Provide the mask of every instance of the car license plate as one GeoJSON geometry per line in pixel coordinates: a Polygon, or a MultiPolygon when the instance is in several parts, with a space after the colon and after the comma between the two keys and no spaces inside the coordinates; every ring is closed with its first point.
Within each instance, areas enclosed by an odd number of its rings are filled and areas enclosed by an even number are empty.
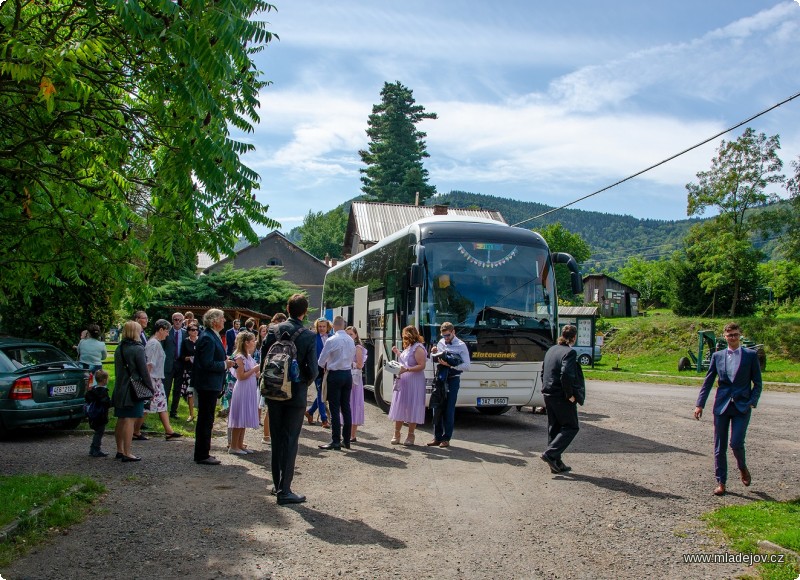
{"type": "Polygon", "coordinates": [[[508,398],[504,397],[485,397],[477,399],[477,406],[503,406],[508,405],[508,398]]]}
{"type": "Polygon", "coordinates": [[[73,384],[69,384],[65,385],[58,385],[50,386],[50,396],[73,394],[77,393],[77,385],[73,384]]]}

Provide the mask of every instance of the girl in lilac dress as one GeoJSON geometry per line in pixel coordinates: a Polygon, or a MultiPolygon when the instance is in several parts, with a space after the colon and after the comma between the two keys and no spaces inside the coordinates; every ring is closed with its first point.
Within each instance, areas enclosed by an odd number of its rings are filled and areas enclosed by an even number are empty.
{"type": "Polygon", "coordinates": [[[237,455],[245,455],[253,452],[245,448],[244,442],[245,428],[259,428],[258,408],[259,396],[258,388],[259,368],[252,355],[255,349],[256,340],[254,334],[243,330],[236,337],[234,356],[235,363],[239,366],[235,369],[237,379],[232,393],[228,418],[228,427],[231,431],[229,453],[237,455]]]}
{"type": "Polygon", "coordinates": [[[364,403],[363,368],[366,363],[368,354],[366,349],[362,344],[357,331],[354,326],[350,326],[345,329],[347,333],[354,341],[356,345],[356,351],[352,367],[352,387],[350,399],[350,403],[352,416],[352,424],[350,442],[356,441],[356,435],[358,426],[363,425],[365,412],[364,403]]]}
{"type": "Polygon", "coordinates": [[[424,422],[426,389],[424,371],[428,354],[422,344],[423,340],[415,326],[406,326],[402,332],[402,338],[404,350],[400,352],[396,345],[392,347],[393,353],[398,356],[401,366],[393,391],[389,416],[395,423],[394,436],[391,440],[391,444],[401,444],[401,429],[404,422],[408,423],[408,436],[402,444],[408,446],[414,445],[416,424],[424,422]]]}

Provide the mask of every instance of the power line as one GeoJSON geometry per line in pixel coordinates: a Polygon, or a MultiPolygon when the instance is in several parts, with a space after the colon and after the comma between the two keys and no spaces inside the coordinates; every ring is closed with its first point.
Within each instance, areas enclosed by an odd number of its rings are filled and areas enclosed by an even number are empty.
{"type": "Polygon", "coordinates": [[[555,208],[512,225],[516,227],[529,221],[540,218],[575,204],[619,185],[625,182],[641,175],[707,143],[748,123],[753,120],[791,101],[800,96],[800,91],[784,100],[740,122],[735,125],[716,134],[686,149],[640,171],[614,183],[559,207],[555,208]]]}

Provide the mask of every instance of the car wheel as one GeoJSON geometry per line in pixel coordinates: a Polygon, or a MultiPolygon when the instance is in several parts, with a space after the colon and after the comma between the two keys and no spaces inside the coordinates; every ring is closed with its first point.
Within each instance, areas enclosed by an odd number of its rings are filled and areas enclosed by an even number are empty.
{"type": "Polygon", "coordinates": [[[586,354],[581,354],[578,358],[578,362],[583,366],[590,366],[592,363],[592,359],[590,355],[586,354]]]}
{"type": "Polygon", "coordinates": [[[493,416],[501,415],[507,412],[512,407],[508,406],[497,406],[495,407],[476,407],[478,411],[482,414],[487,415],[495,415],[493,416]]]}

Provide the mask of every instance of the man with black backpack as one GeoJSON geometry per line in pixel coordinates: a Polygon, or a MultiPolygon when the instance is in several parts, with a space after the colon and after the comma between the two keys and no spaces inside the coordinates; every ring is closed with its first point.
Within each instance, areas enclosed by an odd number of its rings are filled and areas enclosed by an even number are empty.
{"type": "Polygon", "coordinates": [[[274,486],[271,492],[277,496],[278,505],[301,503],[306,500],[305,496],[293,492],[291,488],[299,442],[299,438],[306,410],[308,385],[315,380],[318,370],[317,366],[315,336],[310,330],[304,329],[303,321],[307,313],[308,301],[303,294],[294,294],[288,301],[287,308],[289,319],[277,326],[269,332],[262,346],[261,355],[262,374],[271,346],[277,341],[295,336],[294,342],[299,375],[299,381],[291,380],[291,397],[284,400],[266,398],[272,439],[271,467],[274,486]],[[295,335],[298,330],[302,331],[295,335]]]}

